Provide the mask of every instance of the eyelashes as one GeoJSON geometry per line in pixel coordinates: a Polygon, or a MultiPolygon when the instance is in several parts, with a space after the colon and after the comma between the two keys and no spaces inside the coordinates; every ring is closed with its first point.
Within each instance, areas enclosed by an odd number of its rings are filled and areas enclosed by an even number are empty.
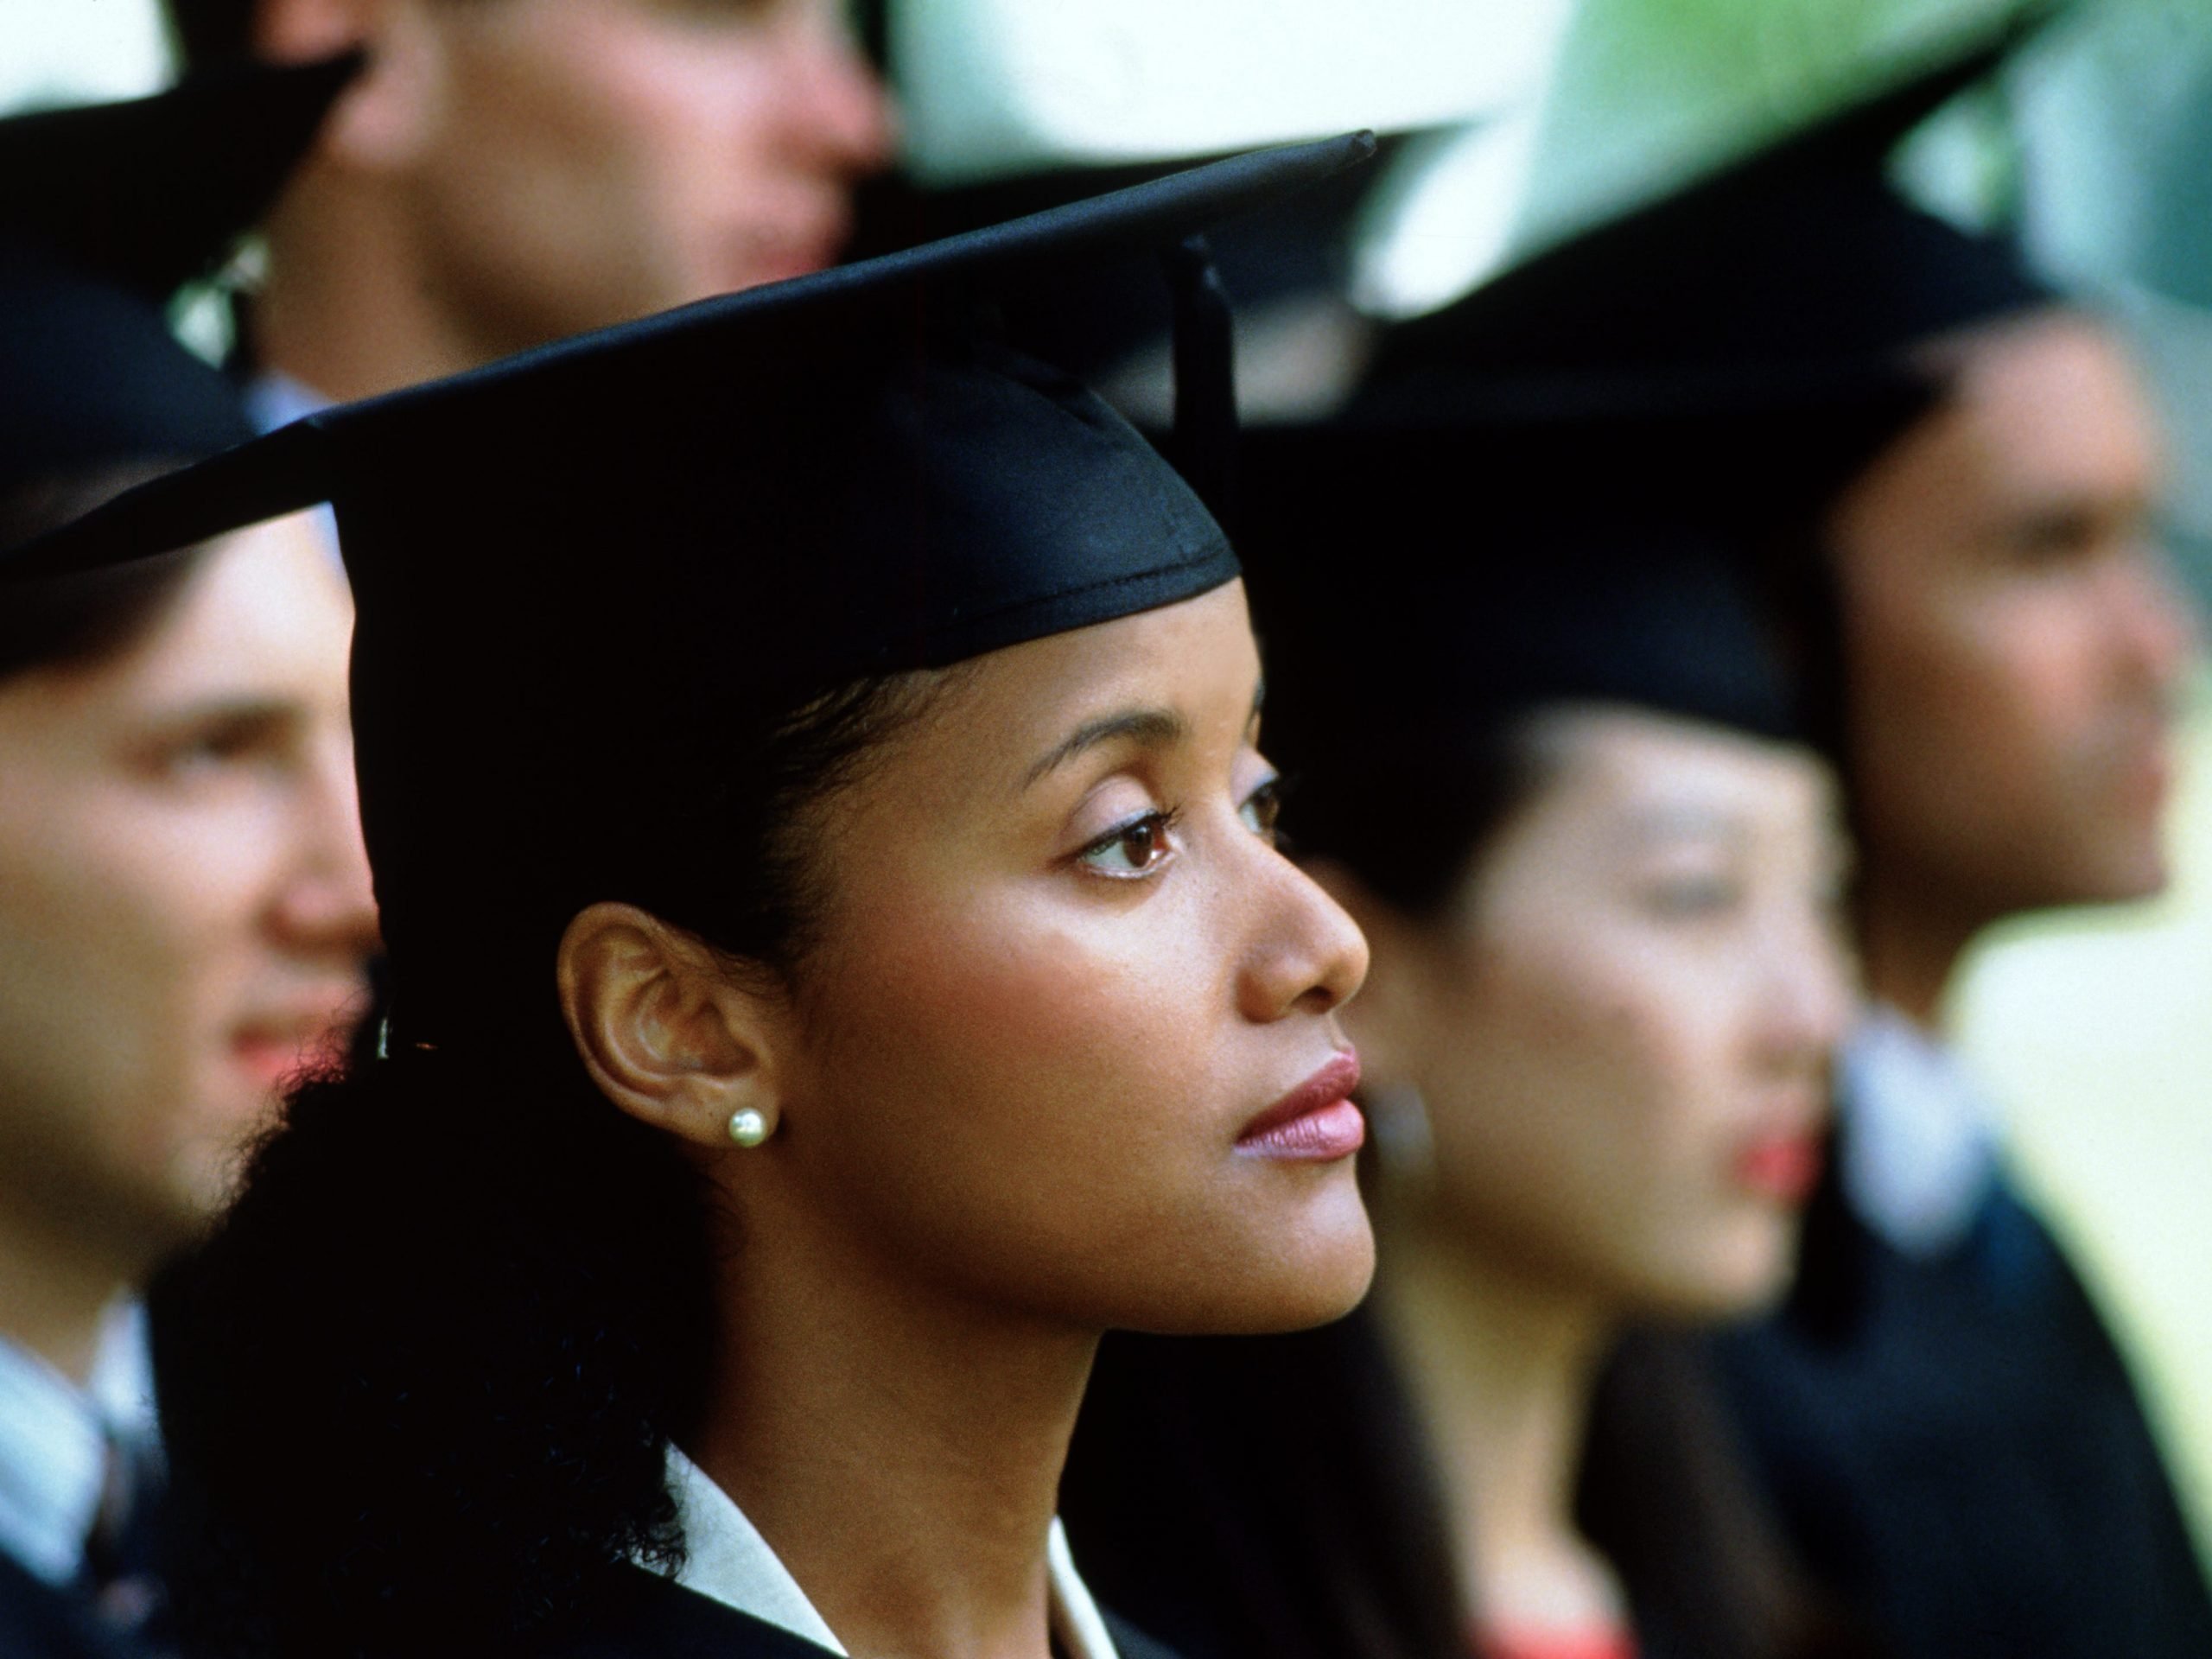
{"type": "Polygon", "coordinates": [[[1265,779],[1249,794],[1238,811],[1246,826],[1272,846],[1281,846],[1279,823],[1289,785],[1279,773],[1265,779]]]}
{"type": "Polygon", "coordinates": [[[1080,850],[1076,858],[1090,872],[1120,880],[1148,876],[1163,865],[1174,851],[1173,833],[1180,821],[1180,807],[1152,810],[1123,822],[1080,850]]]}
{"type": "MultiPolygon", "coordinates": [[[[1075,861],[1090,873],[1117,880],[1145,879],[1164,868],[1179,850],[1182,807],[1159,808],[1126,819],[1078,850],[1075,861]]],[[[1251,791],[1238,807],[1238,817],[1249,830],[1272,847],[1278,843],[1277,826],[1284,791],[1281,777],[1270,776],[1251,791]]]]}

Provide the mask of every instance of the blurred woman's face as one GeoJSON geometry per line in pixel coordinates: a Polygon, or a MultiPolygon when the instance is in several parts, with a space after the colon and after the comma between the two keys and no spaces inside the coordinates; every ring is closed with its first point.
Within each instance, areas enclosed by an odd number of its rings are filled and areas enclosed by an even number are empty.
{"type": "Polygon", "coordinates": [[[110,1229],[118,1255],[143,1256],[180,1241],[219,1197],[231,1152],[271,1105],[278,1080],[359,1011],[375,922],[355,806],[344,668],[352,609],[344,582],[309,524],[296,518],[239,534],[205,555],[145,634],[107,658],[20,672],[0,684],[0,1199],[9,1215],[69,1230],[110,1229]]]}
{"type": "Polygon", "coordinates": [[[1257,748],[1259,666],[1240,582],[1181,604],[1003,650],[974,662],[825,815],[821,850],[830,892],[820,939],[799,972],[798,1026],[776,1139],[746,1159],[779,1160],[781,1224],[814,1233],[805,1245],[931,1302],[949,1298],[1070,1330],[1249,1331],[1310,1325],[1344,1313],[1365,1289],[1373,1249],[1351,1158],[1363,1133],[1337,1010],[1365,975],[1366,945],[1348,917],[1273,845],[1273,772],[1257,748]]]}
{"type": "Polygon", "coordinates": [[[1540,715],[1531,733],[1543,781],[1483,852],[1442,920],[1403,932],[1411,960],[1382,964],[1400,983],[1399,1054],[1427,1100],[1433,1137],[1436,1220],[1493,1263],[1595,1305],[1637,1315],[1720,1316],[1748,1310],[1779,1294],[1790,1270],[1801,1208],[1817,1177],[1830,1059],[1852,1006],[1851,966],[1835,919],[1842,851],[1832,777],[1809,752],[1681,719],[1592,705],[1540,715]]]}

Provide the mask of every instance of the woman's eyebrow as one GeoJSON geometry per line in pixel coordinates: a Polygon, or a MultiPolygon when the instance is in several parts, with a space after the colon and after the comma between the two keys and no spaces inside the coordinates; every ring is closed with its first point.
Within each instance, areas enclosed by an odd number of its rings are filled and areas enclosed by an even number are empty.
{"type": "Polygon", "coordinates": [[[1141,707],[1116,711],[1084,723],[1034,763],[1027,772],[1021,785],[1025,791],[1080,754],[1105,742],[1129,741],[1144,748],[1164,748],[1183,741],[1189,735],[1189,723],[1179,711],[1166,708],[1141,707]]]}
{"type": "Polygon", "coordinates": [[[1646,809],[1632,816],[1626,827],[1629,836],[1638,844],[1694,839],[1737,842],[1749,838],[1750,826],[1740,813],[1719,806],[1671,805],[1646,809]]]}

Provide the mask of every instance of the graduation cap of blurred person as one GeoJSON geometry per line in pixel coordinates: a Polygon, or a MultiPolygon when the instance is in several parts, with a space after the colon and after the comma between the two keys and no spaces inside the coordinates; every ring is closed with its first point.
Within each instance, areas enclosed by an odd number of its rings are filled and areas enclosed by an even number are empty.
{"type": "Polygon", "coordinates": [[[1962,230],[1909,203],[1891,183],[1886,166],[1904,137],[1954,96],[1986,78],[2057,9],[2041,5],[1960,36],[1910,77],[1719,171],[1548,249],[1444,309],[1398,327],[1378,354],[1363,408],[1395,418],[1588,419],[1743,416],[1885,400],[1911,378],[1911,350],[1948,334],[2055,302],[2009,238],[1962,230]]]}
{"type": "Polygon", "coordinates": [[[626,777],[651,778],[658,708],[728,708],[752,696],[784,705],[861,676],[948,664],[1001,647],[1192,598],[1233,579],[1240,568],[1221,527],[1183,476],[1079,382],[994,340],[989,303],[1136,248],[1160,252],[1179,298],[1179,448],[1201,483],[1218,476],[1235,440],[1226,313],[1197,233],[1367,157],[1366,134],[1251,155],[993,228],[606,329],[444,380],[327,410],[126,495],[28,551],[19,563],[46,569],[127,559],[328,499],[358,604],[352,687],[363,815],[398,1003],[412,1039],[486,978],[447,915],[543,915],[548,894],[652,903],[653,837],[674,832],[637,798],[608,798],[590,760],[620,755],[626,777]]]}
{"type": "Polygon", "coordinates": [[[1346,672],[1274,674],[1269,699],[1310,697],[1333,721],[1380,720],[1371,741],[1387,746],[1408,731],[1491,722],[1502,713],[1565,700],[1621,702],[1783,740],[1802,736],[1802,725],[1764,601],[1765,549],[1732,512],[1702,512],[1687,494],[1580,488],[1605,461],[1580,431],[1560,429],[1478,450],[1453,433],[1397,434],[1382,442],[1357,432],[1287,443],[1281,429],[1249,434],[1240,546],[1264,578],[1253,596],[1269,646],[1340,653],[1346,672]]]}
{"type": "MultiPolygon", "coordinates": [[[[1281,760],[1298,766],[1305,746],[1385,779],[1438,775],[1487,747],[1513,712],[1560,700],[1623,703],[1836,748],[1840,694],[1832,611],[1808,534],[1818,507],[1938,393],[1912,349],[1942,334],[2053,302],[2006,241],[1961,231],[1907,203],[1889,183],[1886,162],[1904,136],[1954,94],[1988,74],[2031,25],[2017,20],[1977,32],[1910,78],[1749,159],[1555,247],[1438,313],[1391,331],[1348,408],[1329,422],[1248,431],[1241,487],[1243,545],[1271,579],[1254,596],[1276,677],[1269,732],[1281,760]]],[[[1336,803],[1360,791],[1340,783],[1319,792],[1336,803]]]]}
{"type": "Polygon", "coordinates": [[[1464,868],[1471,824],[1484,823],[1514,721],[1562,702],[1621,705],[1782,741],[1815,741],[1820,718],[1764,545],[1751,524],[1672,488],[1592,487],[1594,474],[1637,471],[1638,458],[1610,455],[1584,427],[1553,426],[1478,444],[1462,429],[1389,430],[1335,424],[1247,433],[1239,546],[1258,572],[1251,597],[1269,673],[1267,746],[1290,774],[1304,777],[1290,829],[1322,852],[1367,851],[1361,873],[1383,896],[1415,910],[1440,900],[1464,868]]]}
{"type": "Polygon", "coordinates": [[[253,435],[234,386],[175,340],[165,309],[180,288],[210,273],[270,205],[359,61],[350,56],[295,67],[244,65],[195,75],[168,92],[138,99],[25,114],[0,121],[0,499],[35,485],[75,481],[124,466],[182,463],[218,452],[253,435]]]}

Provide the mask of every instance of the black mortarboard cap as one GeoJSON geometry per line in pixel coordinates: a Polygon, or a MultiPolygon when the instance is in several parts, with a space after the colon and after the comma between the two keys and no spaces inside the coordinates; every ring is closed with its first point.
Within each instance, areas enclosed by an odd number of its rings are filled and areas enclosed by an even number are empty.
{"type": "Polygon", "coordinates": [[[170,91],[145,99],[24,114],[0,121],[0,497],[34,484],[73,479],[123,464],[188,461],[224,449],[252,435],[236,391],[223,376],[187,351],[168,330],[165,308],[183,284],[208,274],[269,207],[359,61],[353,56],[297,67],[242,65],[194,76],[170,91]]]}
{"type": "Polygon", "coordinates": [[[1268,578],[1254,595],[1281,691],[1269,701],[1321,703],[1309,717],[1364,730],[1360,744],[1384,748],[1411,735],[1432,753],[1441,732],[1492,725],[1504,713],[1565,700],[1625,703],[1781,739],[1800,734],[1797,710],[1760,597],[1766,556],[1755,528],[1720,505],[1708,511],[1640,457],[1593,486],[1607,463],[1582,431],[1395,429],[1328,425],[1257,429],[1247,435],[1241,545],[1268,578]],[[1309,655],[1339,670],[1300,672],[1291,664],[1309,655]]]}
{"type": "Polygon", "coordinates": [[[330,410],[122,497],[17,561],[41,569],[126,559],[328,499],[357,599],[353,700],[362,807],[401,1015],[417,1033],[482,981],[471,941],[531,931],[566,904],[619,896],[650,905],[653,813],[636,799],[602,799],[580,756],[623,753],[649,772],[650,710],[660,706],[784,706],[860,676],[933,666],[1198,595],[1238,574],[1228,539],[1192,488],[1125,423],[1072,378],[994,343],[988,311],[995,296],[1043,291],[1089,261],[1148,247],[1167,254],[1198,350],[1183,404],[1194,454],[1234,441],[1217,291],[1188,242],[1210,225],[1364,159],[1373,142],[1362,135],[1252,155],[907,251],[704,302],[550,346],[447,380],[330,410]],[[470,926],[502,912],[524,926],[470,926]]]}
{"type": "Polygon", "coordinates": [[[1904,135],[1955,94],[1986,77],[2051,10],[2043,6],[1958,37],[1918,73],[1746,159],[1548,249],[1444,309],[1393,331],[1378,358],[1367,406],[1387,411],[1526,419],[1737,414],[1846,400],[1897,378],[1911,348],[1950,332],[2052,302],[2009,238],[1964,231],[1905,201],[1889,180],[1888,161],[1904,135]]]}
{"type": "Polygon", "coordinates": [[[1780,741],[1804,741],[1808,724],[1758,528],[1681,490],[1640,438],[1578,426],[1488,429],[1332,423],[1249,431],[1243,459],[1240,546],[1257,570],[1252,601],[1269,670],[1269,753],[1301,782],[1290,831],[1313,849],[1349,860],[1378,893],[1415,909],[1441,901],[1493,811],[1510,734],[1520,715],[1566,702],[1625,706],[1780,741]]]}

